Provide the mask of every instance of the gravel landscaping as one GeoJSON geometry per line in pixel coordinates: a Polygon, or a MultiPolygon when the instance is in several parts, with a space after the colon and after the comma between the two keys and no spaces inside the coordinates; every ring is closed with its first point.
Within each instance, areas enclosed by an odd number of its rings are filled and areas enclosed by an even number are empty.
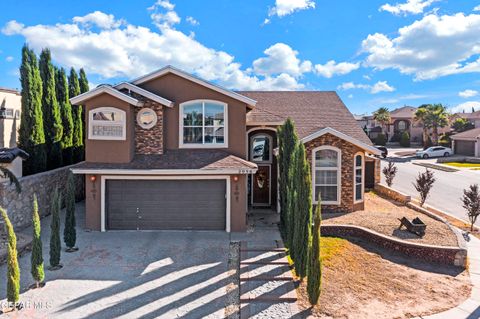
{"type": "Polygon", "coordinates": [[[323,214],[323,224],[342,224],[362,226],[383,234],[401,239],[418,243],[443,246],[458,246],[457,238],[448,225],[441,222],[407,207],[405,205],[391,201],[379,196],[372,192],[365,193],[365,210],[344,214],[323,214]],[[427,226],[425,236],[420,237],[407,231],[404,227],[399,231],[400,220],[403,216],[411,220],[418,216],[427,226]]]}
{"type": "Polygon", "coordinates": [[[437,313],[457,306],[469,297],[471,288],[468,272],[455,267],[434,265],[414,260],[380,249],[366,242],[358,240],[349,241],[344,239],[323,237],[321,241],[322,253],[322,291],[318,305],[310,309],[307,296],[305,281],[301,282],[297,291],[299,298],[298,304],[300,309],[305,315],[320,318],[371,319],[409,318],[437,313]]]}

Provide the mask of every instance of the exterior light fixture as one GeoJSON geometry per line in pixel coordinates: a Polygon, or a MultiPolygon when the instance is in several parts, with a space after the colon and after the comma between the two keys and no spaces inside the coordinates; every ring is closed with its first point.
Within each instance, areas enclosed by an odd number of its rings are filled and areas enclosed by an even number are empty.
{"type": "Polygon", "coordinates": [[[90,175],[90,180],[93,184],[95,182],[97,178],[96,175],[92,175],[91,177],[90,175]]]}
{"type": "Polygon", "coordinates": [[[235,182],[237,182],[239,178],[236,174],[235,176],[233,176],[234,183],[235,182]]]}

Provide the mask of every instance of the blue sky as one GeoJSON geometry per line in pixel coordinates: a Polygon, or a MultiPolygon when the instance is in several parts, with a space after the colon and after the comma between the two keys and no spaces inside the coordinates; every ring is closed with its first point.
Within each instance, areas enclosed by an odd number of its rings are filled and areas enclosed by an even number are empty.
{"type": "Polygon", "coordinates": [[[0,21],[0,86],[19,88],[18,71],[21,47],[26,41],[38,53],[42,47],[50,47],[55,63],[65,67],[85,68],[92,84],[113,83],[133,78],[170,64],[229,88],[247,90],[336,90],[353,113],[369,113],[382,106],[392,109],[406,104],[416,106],[425,103],[442,103],[456,110],[463,109],[480,108],[480,0],[352,0],[338,1],[316,0],[257,0],[235,1],[231,0],[199,1],[176,0],[58,1],[15,1],[3,0],[0,21]]]}

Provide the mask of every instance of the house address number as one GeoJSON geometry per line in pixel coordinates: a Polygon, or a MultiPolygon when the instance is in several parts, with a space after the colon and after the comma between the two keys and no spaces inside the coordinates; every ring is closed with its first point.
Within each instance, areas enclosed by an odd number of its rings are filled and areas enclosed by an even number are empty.
{"type": "Polygon", "coordinates": [[[240,169],[239,172],[239,174],[251,174],[255,173],[255,170],[251,169],[240,169]]]}

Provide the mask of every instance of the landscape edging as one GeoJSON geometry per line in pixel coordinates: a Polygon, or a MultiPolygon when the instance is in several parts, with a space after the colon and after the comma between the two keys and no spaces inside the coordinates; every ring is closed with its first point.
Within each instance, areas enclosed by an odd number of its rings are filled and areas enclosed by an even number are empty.
{"type": "Polygon", "coordinates": [[[399,252],[405,255],[426,261],[442,264],[451,265],[466,268],[467,258],[467,249],[460,247],[452,247],[423,244],[410,242],[384,235],[364,227],[352,225],[322,225],[321,230],[322,236],[350,237],[356,237],[365,239],[384,248],[395,252],[399,252]]]}

